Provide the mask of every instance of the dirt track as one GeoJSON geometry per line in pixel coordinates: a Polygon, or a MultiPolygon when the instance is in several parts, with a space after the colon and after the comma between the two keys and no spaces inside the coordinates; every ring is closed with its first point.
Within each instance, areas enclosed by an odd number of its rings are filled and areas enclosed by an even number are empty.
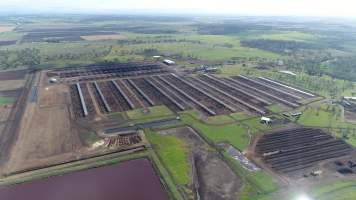
{"type": "Polygon", "coordinates": [[[211,149],[205,141],[201,139],[199,135],[192,129],[188,127],[172,129],[163,131],[162,130],[161,134],[173,134],[187,142],[191,150],[190,158],[190,162],[195,172],[192,172],[194,178],[193,179],[194,190],[199,192],[200,199],[205,200],[236,200],[239,190],[241,186],[241,181],[229,167],[225,162],[220,159],[218,153],[211,150],[211,149]]]}

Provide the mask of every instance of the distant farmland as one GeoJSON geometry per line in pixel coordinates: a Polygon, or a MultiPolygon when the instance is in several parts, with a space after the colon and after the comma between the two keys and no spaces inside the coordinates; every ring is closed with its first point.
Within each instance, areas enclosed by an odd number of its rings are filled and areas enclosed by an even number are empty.
{"type": "Polygon", "coordinates": [[[0,33],[5,32],[9,32],[11,31],[16,27],[12,26],[1,26],[0,24],[0,33]]]}
{"type": "Polygon", "coordinates": [[[109,35],[109,34],[107,35],[93,35],[81,36],[81,38],[88,41],[92,41],[107,40],[114,40],[125,39],[126,37],[122,35],[118,34],[109,35]]]}

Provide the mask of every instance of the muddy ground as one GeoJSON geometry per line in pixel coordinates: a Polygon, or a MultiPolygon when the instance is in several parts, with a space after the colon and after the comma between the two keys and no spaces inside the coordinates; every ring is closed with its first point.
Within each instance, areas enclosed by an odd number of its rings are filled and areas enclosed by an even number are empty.
{"type": "MultiPolygon", "coordinates": [[[[228,200],[232,199],[236,200],[238,197],[238,193],[241,186],[241,180],[236,175],[223,160],[220,159],[219,154],[206,143],[192,128],[188,127],[182,127],[184,128],[179,128],[162,131],[159,133],[174,135],[184,140],[189,146],[191,150],[190,153],[190,163],[192,167],[193,187],[194,185],[193,191],[196,190],[199,195],[201,200],[228,200]]],[[[195,199],[198,199],[197,195],[195,199]]]]}
{"type": "Polygon", "coordinates": [[[346,120],[349,122],[353,122],[352,123],[356,122],[356,113],[345,109],[344,115],[346,120]]]}

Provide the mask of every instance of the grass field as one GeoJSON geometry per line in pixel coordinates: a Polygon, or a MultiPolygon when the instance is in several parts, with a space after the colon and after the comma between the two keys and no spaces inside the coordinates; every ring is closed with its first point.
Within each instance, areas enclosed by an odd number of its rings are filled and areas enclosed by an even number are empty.
{"type": "Polygon", "coordinates": [[[185,114],[181,114],[181,118],[183,122],[189,125],[199,131],[202,135],[205,138],[212,142],[216,143],[221,143],[223,142],[228,143],[232,145],[236,148],[242,150],[243,150],[248,146],[249,142],[249,137],[247,133],[247,130],[241,126],[236,124],[232,124],[219,126],[213,125],[209,125],[202,122],[189,115],[185,114]]]}
{"type": "Polygon", "coordinates": [[[356,180],[341,180],[330,183],[323,183],[320,185],[313,186],[306,189],[308,191],[301,191],[300,192],[301,188],[291,188],[273,193],[262,195],[257,198],[252,199],[265,200],[272,200],[276,199],[283,200],[297,200],[302,195],[308,196],[312,199],[319,200],[351,200],[356,199],[356,180]]]}
{"type": "Polygon", "coordinates": [[[324,108],[320,107],[309,107],[304,110],[302,115],[300,117],[297,122],[303,125],[307,126],[311,126],[330,127],[335,127],[339,125],[342,123],[341,118],[341,116],[339,116],[335,113],[333,113],[330,111],[324,110],[324,108]]]}
{"type": "Polygon", "coordinates": [[[0,105],[4,105],[13,103],[14,101],[14,99],[13,98],[5,97],[1,97],[0,95],[0,105]]]}
{"type": "Polygon", "coordinates": [[[98,141],[102,139],[102,138],[98,136],[95,132],[82,132],[84,133],[79,133],[79,137],[80,139],[85,145],[90,147],[91,146],[98,141]]]}
{"type": "Polygon", "coordinates": [[[0,30],[0,41],[9,41],[21,39],[23,35],[22,33],[8,32],[1,32],[0,30]]]}
{"type": "MultiPolygon", "coordinates": [[[[171,55],[178,56],[184,59],[191,59],[191,58],[215,62],[219,62],[231,59],[235,57],[241,57],[245,58],[256,57],[268,59],[278,59],[280,55],[270,52],[241,46],[238,38],[234,36],[200,35],[196,34],[171,34],[167,35],[161,34],[144,34],[122,33],[121,35],[109,36],[84,36],[87,41],[52,43],[46,43],[42,42],[36,43],[27,43],[2,47],[0,49],[8,49],[12,51],[16,51],[27,48],[35,48],[39,49],[41,53],[41,57],[45,58],[40,66],[42,68],[59,67],[85,65],[105,60],[112,61],[120,61],[122,62],[136,60],[136,61],[151,58],[151,55],[145,55],[145,50],[150,49],[154,49],[160,55],[171,55]],[[119,40],[124,40],[128,43],[122,44],[111,41],[104,41],[108,39],[119,40]],[[159,38],[167,38],[168,42],[164,39],[156,39],[159,38]],[[72,59],[72,55],[77,58],[72,59]]],[[[0,40],[18,39],[23,36],[12,32],[7,32],[0,36],[0,40]]]]}
{"type": "Polygon", "coordinates": [[[269,110],[275,113],[279,113],[287,110],[288,109],[278,104],[274,104],[272,105],[267,107],[269,110]]]}
{"type": "Polygon", "coordinates": [[[189,184],[191,180],[190,173],[190,169],[188,161],[188,152],[189,150],[187,145],[181,140],[174,136],[168,135],[162,135],[155,133],[151,131],[146,131],[146,136],[149,141],[153,146],[159,157],[162,161],[164,165],[172,175],[173,178],[178,185],[185,185],[189,184]]]}
{"type": "Polygon", "coordinates": [[[213,116],[209,117],[207,123],[210,124],[220,124],[229,123],[233,123],[234,121],[230,116],[224,115],[219,115],[217,116],[213,116]]]}
{"type": "Polygon", "coordinates": [[[154,107],[150,107],[149,106],[148,111],[143,108],[133,110],[129,111],[126,112],[127,116],[132,120],[139,120],[156,118],[164,116],[172,116],[175,114],[165,106],[156,106],[154,107]]]}
{"type": "Polygon", "coordinates": [[[263,131],[272,130],[274,129],[283,127],[283,125],[275,124],[272,123],[271,125],[264,124],[260,122],[260,117],[255,117],[257,118],[253,118],[246,120],[245,119],[242,123],[246,125],[250,128],[252,134],[255,134],[263,131]]]}
{"type": "Polygon", "coordinates": [[[312,192],[313,197],[319,200],[347,200],[356,199],[356,181],[352,180],[354,181],[339,181],[331,184],[323,185],[318,187],[314,190],[312,192]]]}
{"type": "Polygon", "coordinates": [[[239,112],[237,113],[233,113],[229,115],[234,119],[234,120],[239,121],[254,117],[254,116],[249,115],[243,112],[239,112]]]}
{"type": "Polygon", "coordinates": [[[277,40],[294,41],[305,42],[312,41],[318,38],[318,36],[313,34],[295,31],[266,31],[262,32],[258,31],[251,31],[253,32],[248,32],[248,34],[244,34],[243,33],[242,38],[247,39],[260,39],[277,40]]]}
{"type": "Polygon", "coordinates": [[[335,136],[341,138],[350,144],[356,147],[356,124],[350,123],[345,122],[339,107],[334,105],[320,104],[317,103],[305,108],[303,111],[303,113],[297,121],[297,123],[305,126],[320,127],[324,128],[331,132],[335,136]]]}
{"type": "Polygon", "coordinates": [[[255,172],[251,172],[244,169],[236,160],[232,158],[225,152],[224,151],[224,156],[226,161],[229,162],[236,174],[238,174],[244,181],[243,180],[243,185],[239,196],[241,200],[254,200],[266,195],[272,193],[278,189],[278,185],[271,175],[269,175],[262,171],[255,172]]]}

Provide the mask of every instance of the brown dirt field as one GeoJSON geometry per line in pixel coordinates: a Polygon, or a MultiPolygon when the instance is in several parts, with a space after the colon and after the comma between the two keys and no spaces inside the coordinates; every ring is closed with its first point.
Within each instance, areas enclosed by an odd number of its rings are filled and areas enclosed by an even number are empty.
{"type": "MultiPolygon", "coordinates": [[[[2,133],[3,129],[5,128],[6,124],[2,122],[0,122],[0,133],[2,133]]],[[[2,134],[0,134],[0,135],[1,135],[2,134]]]]}
{"type": "Polygon", "coordinates": [[[4,162],[4,167],[0,168],[0,174],[7,175],[68,162],[94,155],[99,155],[110,152],[116,151],[121,149],[97,148],[86,148],[78,135],[84,126],[87,131],[92,128],[88,120],[83,126],[73,119],[71,115],[71,100],[68,85],[62,84],[48,84],[45,74],[41,73],[37,78],[33,86],[37,86],[37,100],[21,104],[25,107],[25,111],[19,123],[14,143],[9,154],[9,159],[4,162]]]}
{"type": "Polygon", "coordinates": [[[0,24],[0,33],[4,32],[8,32],[12,31],[15,27],[16,26],[1,26],[0,24]]]}
{"type": "Polygon", "coordinates": [[[0,123],[3,122],[7,121],[8,118],[12,109],[10,106],[0,106],[0,123]]]}
{"type": "Polygon", "coordinates": [[[3,80],[5,81],[0,81],[0,91],[2,91],[15,90],[23,87],[25,82],[25,80],[3,80]]]}
{"type": "Polygon", "coordinates": [[[66,106],[62,106],[39,108],[35,105],[30,105],[21,124],[18,138],[12,150],[10,159],[6,168],[10,171],[16,171],[37,166],[43,164],[47,164],[52,157],[65,153],[74,152],[79,148],[81,144],[77,135],[71,128],[68,110],[66,106]]]}
{"type": "Polygon", "coordinates": [[[187,142],[191,150],[190,161],[192,168],[193,186],[195,191],[198,191],[200,198],[206,200],[233,200],[237,199],[238,193],[241,186],[241,180],[236,175],[223,160],[220,159],[218,153],[211,150],[209,146],[194,130],[189,127],[182,127],[184,128],[179,128],[162,131],[159,133],[164,134],[172,134],[182,139],[187,142]]]}
{"type": "Polygon", "coordinates": [[[44,87],[44,89],[37,91],[39,92],[38,97],[38,103],[39,107],[48,107],[55,106],[66,105],[67,102],[69,102],[69,98],[70,98],[69,94],[69,90],[68,86],[64,85],[54,85],[50,86],[44,87]]]}
{"type": "Polygon", "coordinates": [[[345,118],[348,122],[356,122],[356,113],[351,111],[345,110],[344,114],[345,118]]]}
{"type": "Polygon", "coordinates": [[[82,147],[77,131],[73,127],[71,122],[70,113],[69,88],[65,85],[59,85],[43,86],[46,84],[39,84],[38,91],[38,95],[37,102],[28,103],[20,124],[17,139],[12,148],[9,161],[8,161],[4,172],[9,173],[26,169],[54,164],[67,160],[82,147]]]}
{"type": "Polygon", "coordinates": [[[93,41],[108,40],[116,40],[125,39],[126,37],[122,35],[118,34],[114,34],[116,35],[97,35],[85,36],[81,36],[82,39],[89,41],[93,41]]]}
{"type": "Polygon", "coordinates": [[[22,87],[21,89],[12,90],[0,91],[0,96],[4,97],[8,97],[15,98],[15,99],[19,97],[22,91],[22,87]]]}
{"type": "Polygon", "coordinates": [[[28,70],[26,69],[22,69],[24,70],[16,70],[6,71],[0,72],[0,80],[19,80],[24,79],[26,74],[27,74],[28,70]]]}

